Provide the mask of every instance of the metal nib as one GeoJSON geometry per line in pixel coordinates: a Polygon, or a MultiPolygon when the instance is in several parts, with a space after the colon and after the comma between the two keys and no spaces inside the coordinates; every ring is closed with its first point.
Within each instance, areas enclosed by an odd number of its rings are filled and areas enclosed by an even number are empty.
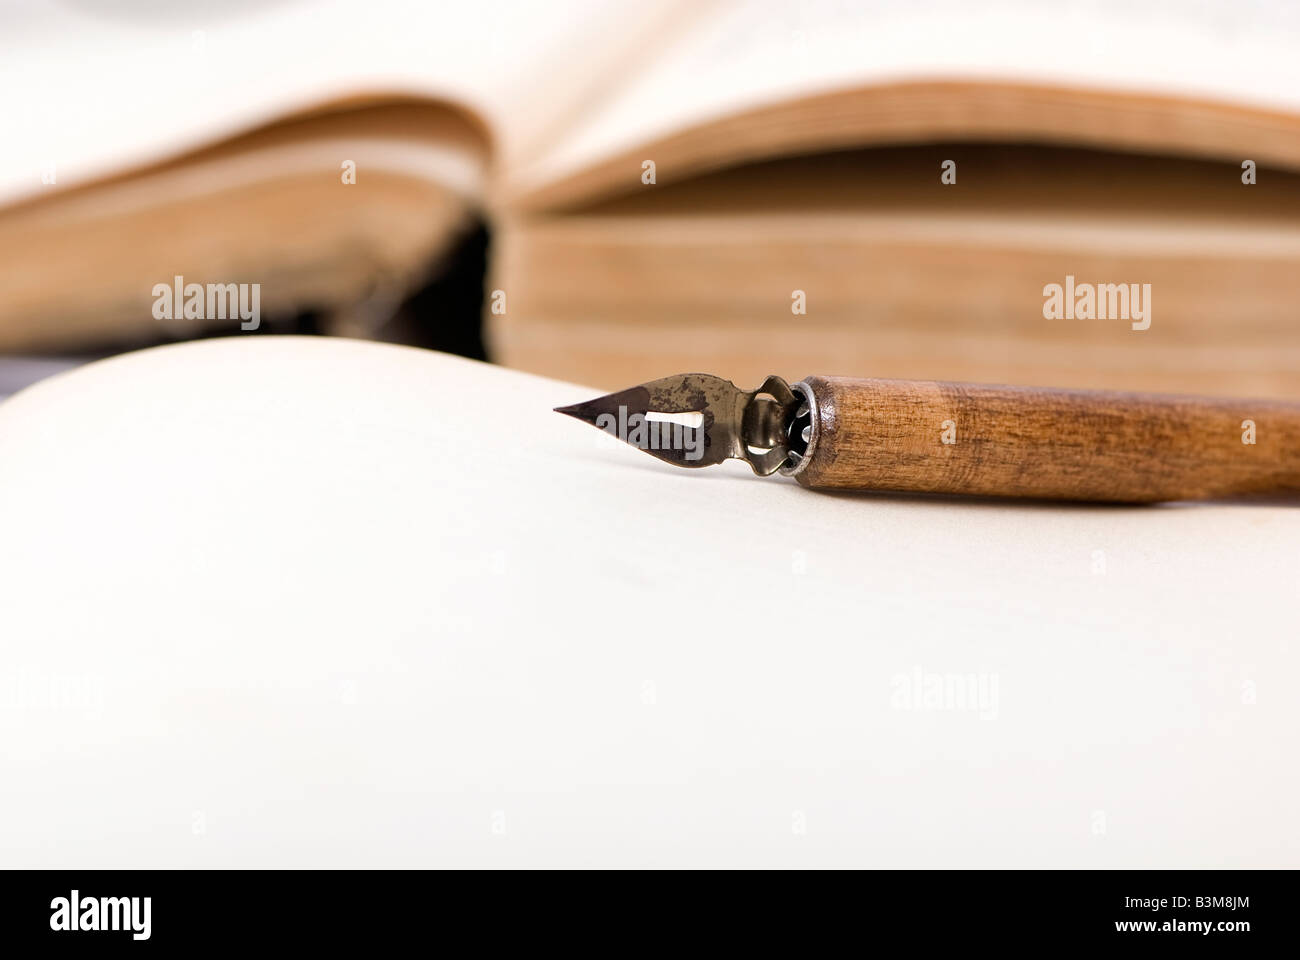
{"type": "Polygon", "coordinates": [[[757,390],[746,393],[724,378],[706,374],[686,374],[667,377],[581,403],[554,409],[597,427],[659,459],[683,467],[705,467],[732,458],[748,461],[755,473],[764,476],[774,473],[790,457],[786,432],[798,402],[787,383],[779,377],[769,376],[757,390]]]}

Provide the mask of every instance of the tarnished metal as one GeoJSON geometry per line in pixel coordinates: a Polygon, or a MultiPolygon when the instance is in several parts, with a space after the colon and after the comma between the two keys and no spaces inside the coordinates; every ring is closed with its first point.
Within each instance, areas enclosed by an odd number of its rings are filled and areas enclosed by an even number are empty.
{"type": "Polygon", "coordinates": [[[815,395],[806,381],[799,381],[791,387],[796,396],[797,404],[785,428],[788,452],[787,459],[780,467],[780,473],[785,476],[797,476],[806,466],[813,454],[816,444],[819,420],[815,395]]]}
{"type": "Polygon", "coordinates": [[[662,460],[684,467],[706,467],[732,458],[746,461],[759,476],[775,473],[789,457],[787,434],[800,401],[781,377],[769,376],[755,391],[744,392],[723,378],[706,374],[685,374],[663,378],[578,404],[555,410],[587,422],[662,460]],[[682,420],[693,413],[700,418],[698,426],[685,425],[682,420]]]}

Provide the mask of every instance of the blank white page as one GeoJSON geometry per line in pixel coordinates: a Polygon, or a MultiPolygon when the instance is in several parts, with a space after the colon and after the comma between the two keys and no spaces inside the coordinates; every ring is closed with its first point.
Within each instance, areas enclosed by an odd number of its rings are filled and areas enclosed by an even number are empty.
{"type": "Polygon", "coordinates": [[[709,865],[1294,867],[1300,864],[1296,599],[1300,510],[1277,506],[1091,507],[820,494],[734,466],[689,472],[663,464],[551,409],[593,391],[417,349],[348,341],[255,336],[160,348],[96,363],[37,384],[0,405],[0,748],[5,758],[0,864],[19,867],[643,865],[709,865]]]}

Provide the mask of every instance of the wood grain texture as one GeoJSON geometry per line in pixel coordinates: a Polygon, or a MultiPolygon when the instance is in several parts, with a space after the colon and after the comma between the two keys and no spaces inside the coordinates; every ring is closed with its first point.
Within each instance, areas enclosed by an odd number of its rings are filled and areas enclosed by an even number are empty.
{"type": "Polygon", "coordinates": [[[1075,500],[1142,502],[1258,496],[1300,496],[1300,403],[1005,386],[945,382],[808,377],[818,408],[815,442],[806,466],[796,479],[811,488],[866,489],[1075,500]],[[1254,422],[1256,443],[1243,443],[1246,420],[1254,422]]]}

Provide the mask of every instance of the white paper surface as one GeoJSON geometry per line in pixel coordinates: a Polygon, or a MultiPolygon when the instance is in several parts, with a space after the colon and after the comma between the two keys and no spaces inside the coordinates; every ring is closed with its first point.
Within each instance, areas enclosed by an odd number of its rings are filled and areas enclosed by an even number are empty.
{"type": "Polygon", "coordinates": [[[253,337],[162,348],[105,361],[46,380],[0,405],[0,751],[0,865],[31,867],[570,865],[1141,866],[1300,866],[1296,598],[1300,574],[1300,509],[1275,506],[1064,507],[819,494],[736,467],[690,472],[668,467],[550,409],[594,392],[416,349],[335,340],[253,337]]]}

